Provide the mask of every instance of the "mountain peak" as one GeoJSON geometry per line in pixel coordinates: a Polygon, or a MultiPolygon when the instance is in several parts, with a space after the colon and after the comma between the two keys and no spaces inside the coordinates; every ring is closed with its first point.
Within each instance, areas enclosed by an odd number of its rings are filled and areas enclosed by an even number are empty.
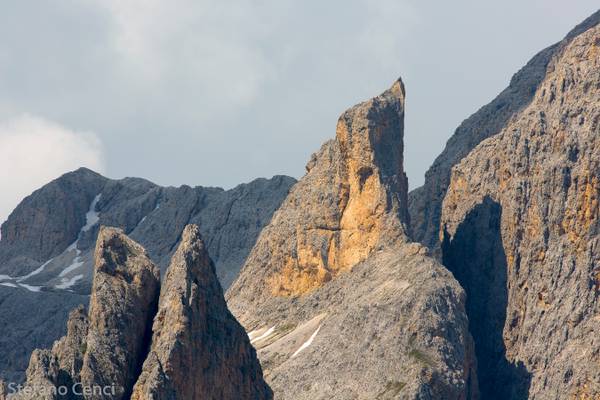
{"type": "Polygon", "coordinates": [[[313,155],[307,166],[307,173],[293,188],[281,207],[261,235],[243,271],[231,292],[240,291],[253,299],[274,296],[296,296],[305,294],[321,286],[365,259],[379,246],[399,241],[405,241],[408,221],[407,202],[407,179],[403,169],[404,87],[401,80],[397,80],[391,87],[380,95],[352,107],[343,113],[338,120],[335,139],[324,144],[319,152],[313,155]],[[262,280],[262,285],[247,284],[246,280],[262,280]],[[249,293],[259,287],[261,293],[249,293]]]}

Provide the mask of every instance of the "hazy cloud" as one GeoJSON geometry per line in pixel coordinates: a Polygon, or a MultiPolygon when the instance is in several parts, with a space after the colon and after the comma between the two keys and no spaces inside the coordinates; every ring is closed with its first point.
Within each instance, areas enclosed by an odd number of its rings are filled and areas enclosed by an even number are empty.
{"type": "Polygon", "coordinates": [[[105,145],[106,173],[111,177],[140,176],[165,185],[215,185],[228,187],[258,177],[276,174],[301,175],[310,154],[335,133],[336,119],[345,109],[386,89],[397,78],[402,75],[407,89],[405,164],[411,187],[421,183],[426,170],[459,123],[500,92],[519,68],[541,49],[561,39],[575,25],[597,9],[597,0],[580,0],[566,4],[557,0],[486,2],[467,0],[428,2],[413,0],[355,0],[333,1],[311,0],[77,0],[6,0],[0,14],[0,119],[12,118],[24,112],[47,117],[76,131],[92,130],[105,145]]]}
{"type": "Polygon", "coordinates": [[[65,172],[83,166],[102,172],[104,167],[101,143],[97,136],[88,132],[74,132],[54,122],[30,115],[22,115],[8,120],[0,121],[0,223],[4,221],[17,204],[25,197],[41,186],[65,172]]]}

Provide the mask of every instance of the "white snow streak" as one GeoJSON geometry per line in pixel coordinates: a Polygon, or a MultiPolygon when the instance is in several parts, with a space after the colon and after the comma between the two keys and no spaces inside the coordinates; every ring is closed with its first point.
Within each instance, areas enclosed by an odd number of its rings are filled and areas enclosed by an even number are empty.
{"type": "Polygon", "coordinates": [[[92,227],[98,223],[99,219],[99,214],[96,210],[97,203],[98,203],[101,197],[101,194],[98,194],[93,200],[87,213],[86,214],[86,222],[85,226],[81,228],[81,232],[85,232],[89,231],[92,227]]]}
{"type": "Polygon", "coordinates": [[[80,252],[81,251],[77,250],[77,255],[74,259],[71,265],[70,265],[62,271],[59,275],[61,278],[65,276],[69,273],[75,270],[83,265],[84,264],[83,260],[82,262],[80,256],[80,252]]]}
{"type": "Polygon", "coordinates": [[[317,335],[321,327],[320,325],[317,329],[307,341],[292,355],[292,358],[296,357],[299,353],[310,346],[317,335]]]}
{"type": "Polygon", "coordinates": [[[24,288],[32,292],[40,292],[40,291],[42,287],[37,286],[33,286],[20,283],[19,286],[24,288]]]}
{"type": "Polygon", "coordinates": [[[273,333],[275,329],[275,327],[272,327],[268,329],[268,330],[258,337],[254,338],[253,339],[251,335],[255,332],[250,333],[249,336],[251,343],[257,342],[257,341],[265,339],[273,333]]]}
{"type": "Polygon", "coordinates": [[[13,278],[19,282],[25,281],[33,276],[37,275],[42,272],[45,268],[53,259],[50,259],[39,267],[39,268],[24,276],[13,278]]]}
{"type": "Polygon", "coordinates": [[[66,278],[63,278],[61,284],[55,285],[56,290],[57,289],[67,289],[71,287],[76,284],[79,280],[83,279],[84,275],[76,275],[70,279],[66,278]]]}
{"type": "MultiPolygon", "coordinates": [[[[84,263],[81,259],[81,252],[77,247],[81,234],[88,231],[96,225],[99,221],[99,213],[95,210],[102,194],[98,194],[93,200],[86,215],[86,223],[79,232],[77,240],[68,247],[64,252],[76,251],[75,257],[70,265],[63,270],[59,275],[62,279],[61,283],[54,287],[58,289],[67,289],[71,287],[78,281],[82,279],[84,275],[77,275],[69,279],[64,277],[73,271],[81,267],[84,263]]],[[[43,288],[40,286],[34,286],[21,283],[36,275],[40,274],[54,259],[50,259],[43,264],[38,268],[27,275],[16,277],[12,277],[8,275],[0,275],[0,281],[12,280],[16,281],[19,285],[8,282],[2,282],[0,285],[12,287],[21,287],[33,292],[38,292],[43,288]]]]}

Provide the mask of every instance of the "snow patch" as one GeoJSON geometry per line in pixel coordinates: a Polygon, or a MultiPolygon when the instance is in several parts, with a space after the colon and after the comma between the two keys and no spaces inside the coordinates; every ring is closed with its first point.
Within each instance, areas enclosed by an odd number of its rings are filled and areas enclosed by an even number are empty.
{"type": "Polygon", "coordinates": [[[33,286],[20,283],[19,286],[28,290],[32,292],[40,292],[42,288],[42,287],[37,286],[33,286]]]}
{"type": "Polygon", "coordinates": [[[61,278],[65,276],[71,272],[82,266],[84,263],[81,259],[80,254],[80,250],[77,250],[77,255],[74,259],[71,265],[70,265],[63,270],[59,275],[61,278]]]}
{"type": "Polygon", "coordinates": [[[101,194],[98,194],[93,200],[87,213],[86,214],[86,224],[81,228],[81,232],[86,232],[90,230],[94,226],[98,223],[99,219],[99,214],[96,210],[97,205],[101,197],[101,194]]]}
{"type": "Polygon", "coordinates": [[[258,331],[254,331],[252,332],[248,335],[251,342],[252,343],[265,339],[270,336],[274,332],[275,328],[275,326],[270,328],[258,337],[254,337],[258,334],[258,331]]]}
{"type": "Polygon", "coordinates": [[[0,283],[0,285],[10,287],[17,288],[18,286],[18,285],[8,282],[4,282],[0,283]]]}
{"type": "Polygon", "coordinates": [[[294,358],[295,357],[301,352],[310,346],[317,335],[321,328],[321,324],[307,341],[290,357],[294,358]]]}
{"type": "Polygon", "coordinates": [[[12,276],[6,275],[0,275],[0,281],[9,280],[15,279],[11,277],[12,276]]]}
{"type": "Polygon", "coordinates": [[[38,268],[27,275],[14,278],[17,282],[21,282],[26,280],[32,277],[33,276],[40,274],[45,268],[53,259],[50,259],[43,264],[38,268]]]}
{"type": "Polygon", "coordinates": [[[75,285],[79,280],[83,279],[84,276],[80,274],[73,277],[69,279],[67,278],[63,278],[60,284],[56,285],[55,286],[56,289],[67,289],[75,285]]]}

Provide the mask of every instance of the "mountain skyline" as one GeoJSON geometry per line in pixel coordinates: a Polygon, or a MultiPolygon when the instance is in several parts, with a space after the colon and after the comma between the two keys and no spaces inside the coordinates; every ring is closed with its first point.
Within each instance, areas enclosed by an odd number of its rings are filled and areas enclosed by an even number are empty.
{"type": "Polygon", "coordinates": [[[336,125],[334,116],[349,105],[380,91],[401,74],[410,92],[407,102],[406,167],[411,189],[421,185],[424,173],[456,126],[505,86],[512,75],[537,50],[557,41],[573,26],[596,9],[595,1],[581,0],[566,9],[558,2],[506,2],[501,5],[480,5],[469,0],[434,6],[408,1],[371,3],[364,1],[324,5],[313,2],[268,2],[251,10],[240,1],[223,5],[210,1],[154,1],[142,9],[133,1],[94,1],[78,4],[55,1],[30,7],[27,2],[8,2],[1,17],[0,65],[0,169],[12,172],[0,175],[0,224],[26,194],[66,172],[85,165],[109,177],[142,176],[160,185],[220,186],[228,188],[255,178],[283,174],[300,178],[306,159],[336,125]],[[129,156],[135,147],[140,155],[132,163],[129,156]]]}

